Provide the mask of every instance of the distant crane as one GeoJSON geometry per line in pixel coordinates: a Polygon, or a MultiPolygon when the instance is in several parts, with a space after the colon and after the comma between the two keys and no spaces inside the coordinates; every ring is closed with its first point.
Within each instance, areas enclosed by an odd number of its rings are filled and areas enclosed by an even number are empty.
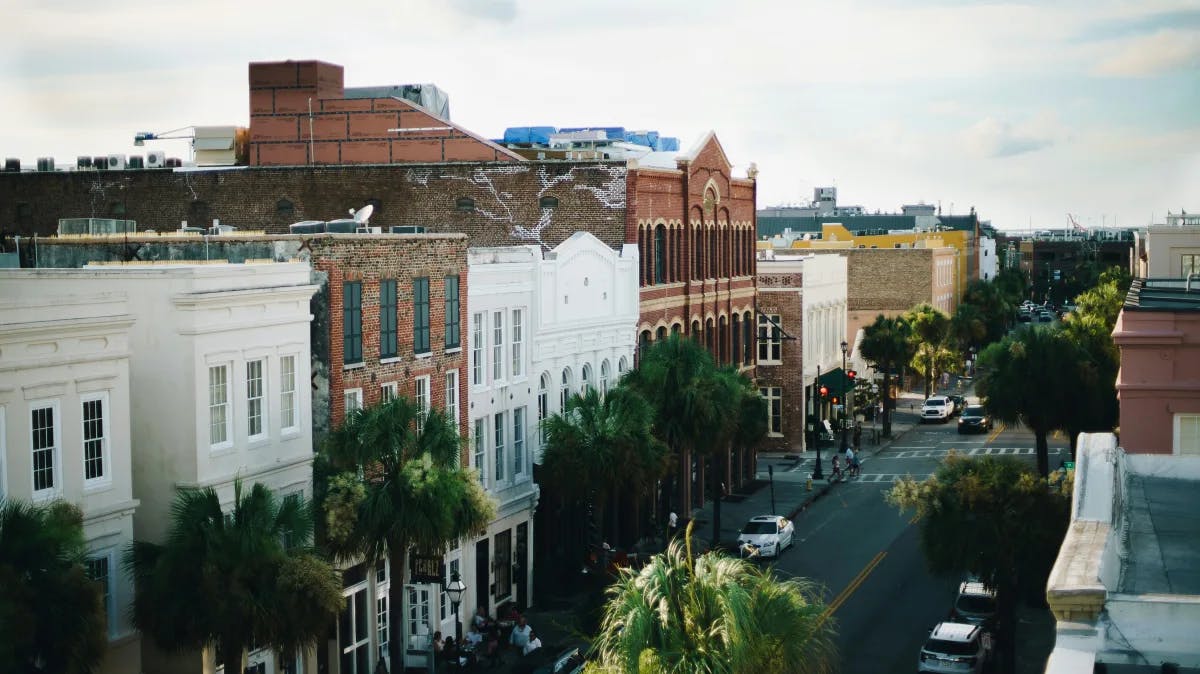
{"type": "Polygon", "coordinates": [[[1072,214],[1068,213],[1067,214],[1068,219],[1071,224],[1073,229],[1077,231],[1085,231],[1085,228],[1077,222],[1076,218],[1072,214]]]}

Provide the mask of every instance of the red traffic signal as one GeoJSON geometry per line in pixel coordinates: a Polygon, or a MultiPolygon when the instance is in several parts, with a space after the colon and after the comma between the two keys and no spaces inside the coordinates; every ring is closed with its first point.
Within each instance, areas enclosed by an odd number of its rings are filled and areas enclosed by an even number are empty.
{"type": "Polygon", "coordinates": [[[819,394],[822,399],[826,398],[829,394],[829,390],[826,386],[822,385],[819,389],[819,394]]]}
{"type": "Polygon", "coordinates": [[[852,384],[856,379],[858,373],[854,370],[850,370],[847,373],[847,377],[852,384]]]}
{"type": "Polygon", "coordinates": [[[832,405],[838,405],[840,401],[838,396],[834,396],[831,400],[832,405]]]}

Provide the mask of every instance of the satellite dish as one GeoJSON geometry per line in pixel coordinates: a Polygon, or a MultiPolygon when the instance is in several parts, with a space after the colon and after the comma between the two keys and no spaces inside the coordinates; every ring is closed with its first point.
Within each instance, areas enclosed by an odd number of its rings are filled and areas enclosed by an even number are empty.
{"type": "Polygon", "coordinates": [[[374,208],[373,204],[368,204],[356,211],[351,210],[354,220],[360,225],[365,226],[373,213],[374,208]]]}

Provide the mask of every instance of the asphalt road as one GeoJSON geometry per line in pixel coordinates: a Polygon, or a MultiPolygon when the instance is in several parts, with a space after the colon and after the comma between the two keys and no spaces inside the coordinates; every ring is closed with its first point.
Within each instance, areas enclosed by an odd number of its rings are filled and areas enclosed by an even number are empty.
{"type": "MultiPolygon", "coordinates": [[[[918,425],[881,452],[864,460],[861,478],[837,485],[795,518],[797,543],[775,563],[779,574],[806,577],[825,585],[825,599],[832,608],[839,635],[838,640],[844,674],[878,674],[915,671],[919,650],[931,627],[948,615],[957,587],[958,579],[937,577],[928,572],[919,548],[919,531],[909,518],[885,503],[882,497],[894,478],[906,475],[923,478],[933,473],[941,459],[952,450],[973,455],[989,453],[1017,455],[1034,464],[1034,436],[1024,428],[1011,429],[998,424],[992,433],[958,436],[955,419],[946,424],[918,425]]],[[[1050,465],[1053,470],[1067,454],[1066,438],[1059,436],[1050,439],[1050,465]]],[[[776,475],[776,480],[802,477],[812,465],[800,470],[776,475]]]]}

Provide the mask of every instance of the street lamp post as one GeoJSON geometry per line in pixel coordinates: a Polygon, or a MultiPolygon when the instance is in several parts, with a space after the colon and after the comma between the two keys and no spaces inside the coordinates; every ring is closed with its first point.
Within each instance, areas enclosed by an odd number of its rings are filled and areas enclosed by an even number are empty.
{"type": "Polygon", "coordinates": [[[467,589],[460,577],[458,572],[453,572],[449,583],[445,585],[445,590],[452,605],[455,622],[455,639],[456,643],[460,642],[462,637],[461,628],[461,624],[459,618],[459,608],[463,595],[467,589]]]}
{"type": "Polygon", "coordinates": [[[842,355],[842,378],[843,384],[842,397],[843,413],[841,421],[841,428],[840,449],[843,454],[847,449],[847,431],[846,414],[848,410],[847,402],[848,384],[846,373],[846,362],[848,346],[847,342],[843,341],[840,344],[842,355]]]}
{"type": "Polygon", "coordinates": [[[824,479],[821,457],[821,428],[822,424],[821,413],[821,408],[823,401],[820,392],[821,388],[820,373],[820,365],[817,365],[817,373],[816,380],[813,387],[815,402],[814,406],[816,419],[815,430],[813,437],[816,451],[815,467],[810,477],[814,480],[819,480],[824,479]]]}

